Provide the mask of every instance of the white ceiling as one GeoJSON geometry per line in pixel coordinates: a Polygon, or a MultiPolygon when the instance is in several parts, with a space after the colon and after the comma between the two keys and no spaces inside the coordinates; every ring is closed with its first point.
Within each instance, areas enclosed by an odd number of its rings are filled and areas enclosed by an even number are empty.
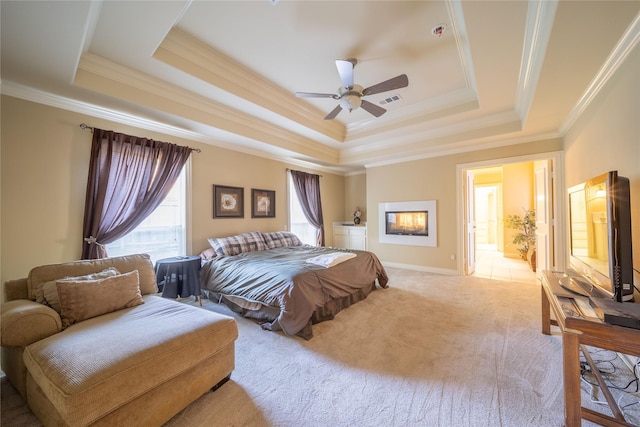
{"type": "Polygon", "coordinates": [[[640,39],[640,1],[375,1],[119,1],[1,1],[1,65],[2,93],[237,150],[346,173],[372,165],[561,136],[640,39]],[[409,87],[364,98],[375,103],[397,94],[402,100],[384,106],[388,112],[377,119],[362,109],[341,112],[334,121],[323,119],[338,103],[332,98],[295,98],[295,92],[337,93],[340,82],[334,60],[356,58],[355,83],[367,87],[404,73],[408,75],[409,87]],[[443,24],[447,28],[440,38],[432,34],[433,27],[443,24]]]}

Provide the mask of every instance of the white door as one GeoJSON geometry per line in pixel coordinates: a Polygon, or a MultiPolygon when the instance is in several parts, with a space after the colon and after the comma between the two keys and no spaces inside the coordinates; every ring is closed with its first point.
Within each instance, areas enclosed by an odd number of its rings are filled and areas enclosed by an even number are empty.
{"type": "Polygon", "coordinates": [[[465,214],[466,218],[466,230],[467,242],[466,249],[467,247],[466,260],[466,274],[469,275],[475,272],[475,207],[474,200],[475,186],[474,173],[471,171],[467,171],[466,182],[466,210],[465,214]]]}
{"type": "Polygon", "coordinates": [[[536,272],[539,278],[543,270],[551,270],[554,268],[553,261],[554,257],[553,250],[553,240],[554,236],[553,221],[552,164],[550,160],[534,161],[534,186],[535,202],[536,224],[536,272]]]}

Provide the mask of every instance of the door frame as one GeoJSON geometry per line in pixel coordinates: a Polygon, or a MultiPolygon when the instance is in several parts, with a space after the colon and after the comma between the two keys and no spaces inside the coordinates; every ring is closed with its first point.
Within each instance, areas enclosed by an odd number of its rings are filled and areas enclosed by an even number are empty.
{"type": "Polygon", "coordinates": [[[466,215],[467,203],[466,199],[467,183],[466,176],[468,171],[474,169],[540,160],[551,160],[553,164],[553,170],[551,174],[553,198],[554,202],[548,213],[553,220],[552,224],[554,237],[553,246],[553,268],[562,270],[566,269],[566,220],[566,200],[564,178],[564,153],[560,151],[542,153],[460,164],[456,165],[456,185],[457,225],[456,229],[457,235],[457,253],[462,255],[457,258],[457,270],[459,275],[467,275],[466,268],[466,257],[469,249],[467,235],[466,215]]]}

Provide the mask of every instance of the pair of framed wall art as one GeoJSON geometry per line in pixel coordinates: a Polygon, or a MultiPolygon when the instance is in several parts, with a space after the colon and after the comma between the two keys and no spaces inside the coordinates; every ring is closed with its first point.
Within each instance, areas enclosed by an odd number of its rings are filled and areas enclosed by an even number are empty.
{"type": "MultiPolygon", "coordinates": [[[[244,188],[218,185],[213,185],[213,218],[244,218],[244,188]]],[[[251,218],[275,218],[275,191],[258,189],[251,189],[251,218]]]]}

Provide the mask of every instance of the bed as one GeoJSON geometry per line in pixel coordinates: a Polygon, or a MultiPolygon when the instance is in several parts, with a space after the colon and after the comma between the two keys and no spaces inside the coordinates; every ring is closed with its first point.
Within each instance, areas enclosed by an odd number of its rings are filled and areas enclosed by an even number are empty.
{"type": "Polygon", "coordinates": [[[341,310],[364,299],[374,290],[387,287],[388,278],[385,270],[376,255],[371,252],[339,249],[304,245],[293,233],[283,232],[262,233],[254,232],[230,237],[208,239],[215,253],[214,258],[203,260],[200,276],[201,287],[204,295],[215,302],[223,303],[236,312],[261,324],[263,328],[309,339],[313,336],[312,324],[332,319],[341,310]]]}

